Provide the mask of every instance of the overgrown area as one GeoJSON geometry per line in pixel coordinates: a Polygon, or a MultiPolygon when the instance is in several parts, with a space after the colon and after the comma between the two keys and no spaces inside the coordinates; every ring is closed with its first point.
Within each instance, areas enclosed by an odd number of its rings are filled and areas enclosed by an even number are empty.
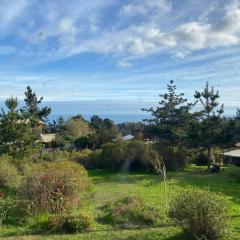
{"type": "Polygon", "coordinates": [[[157,108],[143,109],[152,115],[142,123],[128,123],[116,125],[113,121],[94,116],[88,121],[79,115],[65,119],[61,118],[49,123],[47,118],[52,109],[42,105],[43,97],[39,98],[29,86],[25,93],[25,105],[20,108],[18,100],[12,97],[6,101],[6,111],[2,110],[0,120],[0,238],[27,239],[43,238],[49,239],[190,239],[218,240],[223,239],[238,239],[240,235],[239,159],[225,157],[225,151],[234,149],[240,135],[240,124],[239,109],[236,116],[232,118],[223,117],[224,107],[218,103],[219,93],[207,84],[202,92],[195,92],[196,102],[191,103],[185,98],[183,93],[177,93],[174,82],[170,81],[165,94],[160,95],[161,99],[157,108]],[[194,109],[196,104],[200,104],[201,110],[194,109]]]}
{"type": "MultiPolygon", "coordinates": [[[[174,215],[173,222],[165,208],[164,188],[164,184],[158,175],[139,173],[125,174],[100,170],[89,171],[90,178],[94,187],[91,190],[82,200],[80,209],[75,209],[68,218],[66,214],[57,214],[39,213],[35,215],[28,215],[24,222],[18,221],[11,222],[10,216],[17,217],[9,213],[8,218],[4,220],[5,224],[1,227],[0,234],[1,238],[6,239],[38,239],[42,238],[47,239],[104,239],[107,237],[109,239],[196,239],[185,233],[176,225],[174,220],[179,215],[175,212],[170,212],[170,216],[174,215]],[[68,232],[78,233],[77,235],[63,235],[68,232]],[[62,235],[53,235],[60,232],[62,235]],[[88,198],[88,204],[85,204],[88,198]],[[25,235],[32,235],[28,237],[25,235]]],[[[191,199],[195,198],[208,216],[200,216],[208,218],[209,224],[215,229],[214,224],[218,224],[213,214],[223,214],[222,211],[227,213],[225,221],[226,225],[224,235],[222,239],[238,239],[240,232],[240,205],[239,184],[231,173],[235,170],[230,168],[225,168],[223,172],[218,175],[211,173],[204,172],[202,167],[189,166],[185,171],[169,173],[168,186],[168,191],[170,203],[180,205],[185,203],[186,209],[182,214],[180,208],[175,209],[182,217],[186,216],[186,211],[193,215],[202,209],[195,206],[191,199]],[[215,195],[217,195],[217,199],[224,199],[227,209],[221,207],[215,200],[215,195]],[[185,195],[180,202],[176,202],[186,190],[191,195],[185,195]],[[208,192],[204,196],[201,191],[208,192]],[[208,212],[213,207],[214,212],[208,212]],[[200,194],[202,198],[197,197],[200,194]],[[204,197],[206,201],[202,200],[204,197]]],[[[16,193],[8,188],[1,188],[1,192],[5,194],[5,199],[1,197],[1,209],[4,199],[7,205],[15,204],[16,193]]],[[[194,227],[201,227],[198,219],[194,227]]]]}

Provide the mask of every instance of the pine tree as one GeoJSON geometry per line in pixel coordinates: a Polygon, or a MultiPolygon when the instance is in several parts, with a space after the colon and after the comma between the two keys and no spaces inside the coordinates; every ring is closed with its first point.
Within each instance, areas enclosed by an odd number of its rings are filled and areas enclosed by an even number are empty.
{"type": "Polygon", "coordinates": [[[218,139],[220,128],[221,120],[222,120],[221,116],[224,112],[223,105],[219,105],[218,101],[217,101],[220,97],[219,92],[214,90],[214,86],[210,88],[208,83],[206,83],[205,89],[201,92],[196,91],[194,96],[201,105],[203,109],[198,112],[199,120],[197,123],[192,124],[190,131],[190,140],[198,146],[206,148],[208,153],[208,168],[210,168],[211,160],[211,152],[214,146],[218,145],[218,139]]]}
{"type": "Polygon", "coordinates": [[[48,116],[51,112],[51,108],[46,106],[44,107],[39,106],[42,104],[43,97],[38,98],[35,92],[28,86],[26,91],[25,94],[25,100],[24,98],[25,105],[22,109],[21,107],[21,112],[25,114],[31,121],[33,123],[39,123],[39,121],[46,121],[48,116]]]}
{"type": "Polygon", "coordinates": [[[159,95],[161,99],[157,108],[143,109],[143,111],[150,112],[153,117],[154,118],[145,120],[149,125],[150,129],[151,129],[154,136],[162,143],[168,145],[174,146],[178,146],[182,144],[186,137],[186,131],[188,123],[193,116],[190,112],[191,109],[194,105],[194,103],[188,103],[188,99],[184,98],[184,93],[176,94],[176,87],[172,79],[167,86],[167,93],[159,95]]]}
{"type": "Polygon", "coordinates": [[[15,159],[22,158],[28,154],[34,149],[38,147],[37,141],[37,137],[36,133],[30,124],[29,119],[25,118],[23,114],[18,110],[18,100],[12,97],[6,100],[5,104],[8,110],[6,113],[3,109],[1,114],[0,123],[1,123],[0,128],[0,139],[1,147],[3,152],[10,155],[15,159]]]}

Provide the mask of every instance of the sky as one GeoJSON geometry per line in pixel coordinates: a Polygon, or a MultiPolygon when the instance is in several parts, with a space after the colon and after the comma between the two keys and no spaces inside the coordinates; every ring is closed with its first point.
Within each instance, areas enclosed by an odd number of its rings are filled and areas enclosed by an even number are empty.
{"type": "Polygon", "coordinates": [[[77,113],[92,114],[116,114],[135,115],[140,114],[143,107],[155,106],[159,100],[158,95],[164,92],[169,81],[174,79],[178,90],[185,93],[186,97],[192,100],[195,90],[201,90],[207,81],[219,91],[227,113],[233,114],[240,105],[240,0],[99,0],[88,1],[84,0],[0,0],[0,101],[4,100],[10,96],[16,96],[19,100],[23,99],[26,86],[30,85],[39,96],[44,96],[44,101],[51,103],[55,114],[61,114],[65,111],[69,114],[77,113]]]}

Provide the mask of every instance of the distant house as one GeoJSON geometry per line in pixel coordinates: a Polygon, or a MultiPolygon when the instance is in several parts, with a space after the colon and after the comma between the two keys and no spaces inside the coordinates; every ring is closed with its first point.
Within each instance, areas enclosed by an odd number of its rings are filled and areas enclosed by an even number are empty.
{"type": "Polygon", "coordinates": [[[127,135],[122,137],[122,140],[125,141],[133,140],[134,138],[134,136],[130,134],[127,135]]]}
{"type": "Polygon", "coordinates": [[[239,142],[234,145],[239,148],[240,148],[240,142],[239,142]]]}
{"type": "Polygon", "coordinates": [[[43,144],[47,147],[51,147],[56,141],[56,134],[41,134],[40,137],[41,135],[41,140],[43,144]]]}
{"type": "Polygon", "coordinates": [[[240,166],[240,149],[236,149],[238,150],[227,151],[229,152],[221,153],[221,154],[224,159],[224,162],[228,163],[232,163],[237,165],[240,166]]]}

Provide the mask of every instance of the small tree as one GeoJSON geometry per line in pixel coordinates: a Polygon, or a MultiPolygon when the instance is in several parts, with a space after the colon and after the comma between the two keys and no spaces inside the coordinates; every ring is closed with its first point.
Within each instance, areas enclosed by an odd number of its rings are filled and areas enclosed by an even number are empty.
{"type": "Polygon", "coordinates": [[[1,123],[0,130],[0,138],[2,150],[6,153],[10,155],[15,159],[17,158],[21,158],[27,155],[33,149],[38,147],[38,144],[36,143],[37,137],[35,129],[30,126],[29,121],[18,109],[18,102],[16,98],[12,98],[7,99],[5,103],[8,110],[7,114],[3,109],[2,112],[0,122],[1,123]]]}
{"type": "Polygon", "coordinates": [[[184,98],[184,93],[176,94],[176,87],[172,79],[167,86],[167,93],[160,95],[161,99],[158,106],[155,110],[154,108],[144,109],[142,110],[145,111],[150,112],[153,118],[149,120],[144,120],[149,124],[149,128],[150,128],[154,136],[163,144],[174,146],[180,146],[186,138],[186,130],[189,122],[193,115],[189,112],[194,105],[193,103],[188,103],[188,99],[184,98]]]}
{"type": "Polygon", "coordinates": [[[44,107],[39,106],[42,104],[43,97],[38,98],[35,92],[28,86],[26,91],[25,94],[25,98],[24,100],[26,105],[22,108],[21,107],[21,112],[25,114],[32,122],[46,121],[48,116],[51,112],[51,108],[46,106],[44,107]]]}
{"type": "Polygon", "coordinates": [[[206,83],[205,89],[201,92],[196,91],[194,96],[201,105],[202,106],[202,110],[198,112],[199,120],[200,121],[192,123],[189,136],[192,143],[198,146],[206,148],[208,153],[208,169],[210,168],[211,160],[211,154],[214,146],[218,145],[218,141],[217,138],[219,135],[220,126],[221,122],[221,116],[223,113],[223,105],[219,105],[217,101],[220,97],[219,92],[214,90],[214,87],[210,88],[208,83],[206,83]]]}

